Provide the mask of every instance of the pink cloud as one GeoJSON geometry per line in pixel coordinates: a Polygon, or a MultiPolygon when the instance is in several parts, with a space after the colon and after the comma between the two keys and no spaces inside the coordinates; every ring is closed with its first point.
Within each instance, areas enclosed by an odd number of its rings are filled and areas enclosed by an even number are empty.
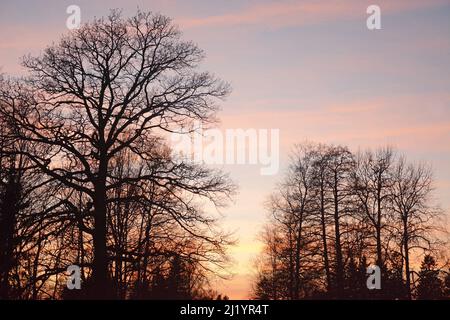
{"type": "MultiPolygon", "coordinates": [[[[221,26],[250,25],[263,24],[276,27],[297,25],[305,25],[318,23],[326,21],[355,18],[364,18],[366,14],[366,7],[372,3],[367,1],[355,0],[342,1],[338,0],[319,1],[308,0],[304,1],[284,1],[261,4],[251,6],[239,12],[234,12],[222,15],[211,16],[198,18],[182,18],[177,21],[184,27],[221,26]]],[[[402,11],[414,10],[428,7],[437,6],[448,2],[444,0],[431,0],[427,1],[413,0],[402,0],[392,1],[380,0],[376,2],[381,8],[383,13],[396,13],[402,11]]]]}
{"type": "MultiPolygon", "coordinates": [[[[338,101],[316,101],[312,104],[303,104],[300,100],[296,108],[281,109],[275,110],[276,105],[270,110],[258,110],[258,106],[254,105],[247,109],[243,106],[239,107],[240,112],[236,114],[232,113],[221,115],[223,128],[245,128],[249,126],[248,119],[252,119],[251,128],[279,128],[282,149],[287,150],[295,143],[307,139],[325,142],[349,144],[353,147],[360,147],[376,146],[387,143],[392,143],[404,150],[421,151],[437,151],[450,152],[450,144],[442,141],[450,141],[450,121],[444,108],[450,103],[450,96],[445,93],[430,93],[430,94],[383,97],[364,100],[338,101]],[[441,113],[433,114],[426,110],[428,105],[433,105],[435,110],[441,109],[441,113]]],[[[271,103],[263,101],[259,104],[268,105],[271,103]]]]}

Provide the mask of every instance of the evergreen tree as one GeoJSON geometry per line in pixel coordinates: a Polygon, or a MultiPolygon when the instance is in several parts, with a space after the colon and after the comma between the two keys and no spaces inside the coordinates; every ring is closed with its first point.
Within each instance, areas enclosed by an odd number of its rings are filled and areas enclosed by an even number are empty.
{"type": "Polygon", "coordinates": [[[421,265],[421,269],[419,275],[419,282],[417,290],[417,298],[425,300],[434,300],[443,298],[443,283],[439,276],[439,271],[436,266],[436,262],[434,258],[430,255],[426,255],[421,265]]]}
{"type": "Polygon", "coordinates": [[[190,290],[191,275],[188,269],[186,262],[177,254],[175,254],[171,261],[171,265],[169,273],[167,280],[167,284],[168,296],[172,299],[191,299],[192,297],[190,290]]]}
{"type": "Polygon", "coordinates": [[[444,294],[445,298],[450,299],[450,269],[449,269],[446,274],[446,276],[444,282],[444,294]]]}

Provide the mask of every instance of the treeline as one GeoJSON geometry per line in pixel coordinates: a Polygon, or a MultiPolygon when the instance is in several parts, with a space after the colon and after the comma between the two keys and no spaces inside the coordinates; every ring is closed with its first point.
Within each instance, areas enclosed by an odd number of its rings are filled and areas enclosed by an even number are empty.
{"type": "Polygon", "coordinates": [[[211,123],[215,118],[217,100],[226,96],[229,91],[228,85],[206,72],[197,71],[204,54],[195,44],[182,40],[180,32],[167,17],[142,11],[128,19],[122,17],[120,11],[113,11],[108,17],[97,19],[66,35],[50,46],[38,57],[26,56],[22,64],[30,72],[26,78],[16,79],[4,76],[0,85],[0,299],[120,298],[187,299],[218,298],[207,284],[211,276],[227,276],[227,247],[234,241],[219,228],[216,217],[202,210],[206,202],[220,207],[227,202],[235,187],[224,173],[172,157],[171,149],[163,138],[172,132],[188,133],[192,122],[211,123]],[[81,290],[68,290],[66,268],[71,265],[80,266],[81,290]]]}
{"type": "Polygon", "coordinates": [[[440,208],[434,205],[432,172],[428,165],[412,163],[389,147],[352,153],[347,147],[308,143],[297,145],[292,155],[288,172],[271,196],[267,206],[271,216],[262,235],[264,250],[256,263],[257,275],[253,291],[254,298],[261,299],[438,299],[450,297],[450,278],[445,243],[445,216],[440,208]],[[369,265],[379,266],[381,273],[381,289],[369,290],[366,283],[368,278],[367,269],[369,265]]]}

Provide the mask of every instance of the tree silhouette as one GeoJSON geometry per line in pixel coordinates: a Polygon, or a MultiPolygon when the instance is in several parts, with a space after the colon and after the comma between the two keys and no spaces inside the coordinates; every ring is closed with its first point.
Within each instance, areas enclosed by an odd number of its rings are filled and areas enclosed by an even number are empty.
{"type": "Polygon", "coordinates": [[[447,270],[446,275],[444,281],[444,296],[448,299],[450,299],[450,270],[447,270]]]}
{"type": "Polygon", "coordinates": [[[406,292],[409,299],[411,299],[411,286],[410,251],[415,248],[423,248],[422,243],[429,244],[429,239],[426,235],[434,230],[426,225],[426,221],[431,221],[436,214],[435,209],[429,207],[429,199],[432,189],[432,175],[430,169],[424,165],[413,166],[407,164],[405,158],[400,158],[396,165],[394,173],[392,199],[393,210],[400,216],[401,222],[401,241],[403,245],[402,249],[404,261],[406,281],[406,292]]]}
{"type": "MultiPolygon", "coordinates": [[[[324,299],[413,299],[412,289],[410,257],[415,257],[422,252],[431,252],[442,248],[438,237],[441,210],[432,204],[432,181],[430,169],[424,164],[409,164],[404,157],[394,157],[394,151],[389,148],[382,148],[375,152],[369,151],[353,154],[345,147],[329,146],[319,144],[307,143],[296,147],[293,153],[288,173],[268,200],[269,220],[262,239],[265,246],[257,265],[257,274],[252,294],[257,298],[268,299],[296,299],[309,298],[324,299]],[[367,278],[366,269],[370,264],[379,264],[381,275],[381,290],[368,290],[366,283],[367,278]]],[[[432,287],[432,282],[424,284],[424,288],[432,287]]]]}
{"type": "Polygon", "coordinates": [[[8,138],[36,144],[39,150],[18,150],[17,154],[26,158],[71,195],[78,194],[83,200],[81,209],[68,200],[64,203],[74,216],[72,220],[82,232],[92,237],[91,292],[89,296],[97,298],[112,298],[113,289],[109,269],[111,251],[109,245],[115,212],[108,209],[110,205],[124,200],[111,191],[134,187],[142,191],[149,182],[155,183],[171,197],[178,200],[181,211],[177,208],[165,207],[178,225],[195,235],[195,230],[191,229],[191,221],[209,221],[191,207],[189,197],[180,197],[181,193],[209,199],[219,206],[233,189],[226,176],[219,172],[171,158],[160,139],[164,132],[185,131],[194,120],[206,123],[213,121],[216,109],[215,100],[225,97],[229,91],[228,85],[206,72],[198,72],[197,67],[204,54],[194,43],[181,40],[180,32],[167,17],[139,11],[133,18],[125,19],[116,9],[106,18],[98,18],[64,37],[57,43],[49,46],[40,57],[25,57],[23,64],[31,72],[26,82],[10,80],[3,82],[0,97],[2,117],[14,127],[8,138]],[[141,171],[123,172],[119,175],[114,169],[118,156],[124,152],[145,163],[141,171]]]}
{"type": "Polygon", "coordinates": [[[437,270],[436,262],[433,256],[429,255],[425,255],[421,265],[421,268],[419,274],[419,283],[417,287],[417,298],[420,299],[430,300],[441,299],[443,296],[443,285],[442,281],[439,277],[439,270],[437,270]]]}
{"type": "Polygon", "coordinates": [[[376,264],[383,270],[385,269],[382,244],[383,232],[386,227],[387,211],[389,204],[390,187],[392,183],[391,172],[394,159],[393,149],[389,148],[380,148],[375,151],[360,152],[356,157],[356,167],[352,178],[352,182],[354,186],[353,191],[358,199],[359,210],[371,227],[375,230],[374,236],[376,243],[376,264]]]}

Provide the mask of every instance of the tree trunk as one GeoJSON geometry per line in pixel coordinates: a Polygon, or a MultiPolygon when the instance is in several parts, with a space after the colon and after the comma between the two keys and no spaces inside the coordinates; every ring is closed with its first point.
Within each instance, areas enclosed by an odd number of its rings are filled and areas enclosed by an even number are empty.
{"type": "Polygon", "coordinates": [[[381,269],[379,270],[383,270],[382,246],[381,231],[381,226],[382,210],[381,206],[382,200],[381,192],[382,194],[381,171],[378,177],[377,194],[377,221],[376,230],[377,252],[377,266],[381,269]]]}
{"type": "Polygon", "coordinates": [[[294,298],[294,262],[293,253],[295,249],[293,244],[292,233],[293,233],[290,228],[289,235],[289,285],[289,296],[292,301],[294,298]]]}
{"type": "Polygon", "coordinates": [[[0,216],[0,299],[11,299],[10,292],[9,274],[14,265],[14,237],[16,220],[19,210],[18,204],[20,195],[20,183],[17,183],[14,175],[11,175],[7,183],[3,199],[1,199],[0,216]]]}
{"type": "Polygon", "coordinates": [[[106,174],[107,166],[106,161],[101,161],[99,172],[95,185],[94,210],[95,210],[94,215],[95,222],[94,223],[95,228],[93,237],[94,251],[93,272],[92,276],[93,280],[93,286],[92,288],[93,298],[98,299],[106,299],[114,297],[109,287],[107,245],[107,227],[106,220],[107,212],[106,179],[106,174]]]}
{"type": "MultiPolygon", "coordinates": [[[[381,220],[382,216],[381,202],[382,202],[381,192],[382,188],[381,181],[381,176],[377,179],[379,179],[377,190],[377,210],[376,233],[376,247],[377,255],[376,264],[380,269],[380,280],[382,284],[384,279],[383,280],[384,263],[382,255],[382,236],[381,234],[382,224],[381,220]]],[[[379,291],[383,292],[383,289],[379,291]]]]}
{"type": "Polygon", "coordinates": [[[331,278],[329,264],[328,250],[327,246],[326,229],[325,213],[324,202],[324,193],[323,186],[321,186],[321,218],[322,238],[323,246],[324,266],[326,274],[327,284],[327,291],[330,292],[331,288],[331,278]]]}
{"type": "Polygon", "coordinates": [[[300,283],[300,251],[302,232],[302,215],[301,213],[300,218],[299,227],[296,242],[296,248],[295,269],[295,282],[294,299],[297,300],[299,299],[300,283]]]}
{"type": "Polygon", "coordinates": [[[381,203],[380,194],[378,194],[378,200],[377,198],[378,206],[377,218],[376,233],[376,240],[377,260],[377,265],[381,270],[383,267],[382,249],[381,228],[381,203]]]}
{"type": "Polygon", "coordinates": [[[409,253],[408,234],[407,223],[407,219],[403,219],[404,235],[404,240],[403,238],[404,244],[405,265],[406,281],[406,289],[407,299],[411,301],[411,283],[410,270],[409,253]]]}
{"type": "Polygon", "coordinates": [[[377,245],[376,243],[377,251],[377,266],[379,266],[381,270],[383,266],[382,255],[382,250],[381,233],[381,229],[378,225],[376,228],[376,238],[377,245]]]}
{"type": "Polygon", "coordinates": [[[337,298],[343,298],[343,274],[344,272],[343,261],[341,244],[340,233],[339,208],[338,198],[337,183],[337,178],[335,178],[334,199],[334,213],[335,235],[335,240],[336,262],[336,289],[337,298]]]}

